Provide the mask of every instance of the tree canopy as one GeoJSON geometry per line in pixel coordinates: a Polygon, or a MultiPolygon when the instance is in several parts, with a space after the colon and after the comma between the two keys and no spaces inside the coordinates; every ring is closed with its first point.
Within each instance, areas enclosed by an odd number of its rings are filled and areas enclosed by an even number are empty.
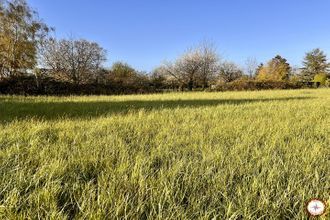
{"type": "Polygon", "coordinates": [[[39,49],[42,42],[45,37],[50,30],[50,28],[38,18],[38,14],[29,7],[25,0],[15,0],[13,1],[0,1],[0,73],[0,77],[4,77],[23,74],[28,70],[32,70],[37,63],[38,48],[39,49]]]}
{"type": "Polygon", "coordinates": [[[259,66],[257,75],[257,79],[260,80],[270,80],[275,81],[288,80],[291,69],[290,65],[285,58],[284,58],[279,55],[277,55],[272,59],[268,62],[266,66],[259,66]]]}
{"type": "Polygon", "coordinates": [[[318,48],[306,53],[306,54],[304,58],[302,72],[302,79],[305,81],[312,81],[317,74],[328,74],[329,72],[330,65],[327,60],[327,58],[324,52],[318,48]]]}

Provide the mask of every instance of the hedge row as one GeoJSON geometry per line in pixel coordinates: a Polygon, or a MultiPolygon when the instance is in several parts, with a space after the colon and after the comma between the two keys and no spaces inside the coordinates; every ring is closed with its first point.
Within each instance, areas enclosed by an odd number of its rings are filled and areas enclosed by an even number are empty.
{"type": "MultiPolygon", "coordinates": [[[[93,83],[77,85],[69,82],[56,81],[52,78],[44,78],[37,80],[32,76],[25,76],[27,77],[11,78],[0,80],[0,94],[21,95],[94,95],[131,94],[138,94],[162,92],[172,90],[168,85],[160,85],[151,81],[143,81],[128,83],[126,83],[111,81],[104,83],[93,83]]],[[[258,90],[281,89],[297,89],[307,87],[318,87],[318,85],[311,83],[307,83],[288,81],[259,81],[242,79],[227,83],[219,83],[208,89],[211,91],[228,91],[235,90],[239,91],[248,90],[258,90]]],[[[194,89],[198,91],[198,88],[194,89]]]]}
{"type": "Polygon", "coordinates": [[[266,81],[246,80],[237,80],[232,82],[226,83],[220,83],[213,87],[212,90],[215,91],[229,91],[234,90],[238,91],[249,90],[260,90],[281,89],[298,89],[306,87],[312,87],[316,86],[312,83],[307,83],[288,81],[266,81]]]}
{"type": "Polygon", "coordinates": [[[51,78],[40,79],[37,81],[35,77],[22,77],[18,78],[10,78],[0,81],[0,94],[21,95],[98,95],[105,94],[103,95],[120,94],[137,94],[150,93],[157,92],[155,86],[149,83],[129,84],[125,84],[114,82],[108,82],[105,84],[95,83],[83,84],[77,85],[69,82],[57,81],[51,78]]]}

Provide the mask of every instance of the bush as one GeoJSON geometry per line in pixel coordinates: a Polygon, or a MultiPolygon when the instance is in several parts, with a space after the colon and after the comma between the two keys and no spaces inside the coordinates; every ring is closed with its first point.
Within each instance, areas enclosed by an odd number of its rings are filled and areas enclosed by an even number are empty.
{"type": "Polygon", "coordinates": [[[324,73],[319,73],[321,74],[316,74],[314,77],[314,78],[313,82],[316,83],[321,86],[325,86],[327,81],[327,75],[324,73]]]}
{"type": "MultiPolygon", "coordinates": [[[[123,81],[119,79],[108,79],[102,83],[96,82],[77,85],[66,81],[59,81],[49,77],[42,77],[37,80],[35,76],[14,77],[3,79],[0,83],[0,94],[35,95],[98,95],[137,94],[154,93],[170,91],[179,91],[181,86],[173,84],[166,84],[162,81],[153,80],[145,76],[139,75],[130,81],[123,81]]],[[[297,89],[307,87],[314,87],[321,82],[307,82],[305,83],[297,81],[259,81],[246,78],[240,78],[240,79],[227,83],[221,82],[206,89],[208,91],[229,91],[234,90],[238,91],[251,90],[290,89],[297,89]]],[[[196,88],[195,91],[205,90],[201,88],[196,88]]],[[[329,84],[327,80],[324,84],[325,86],[329,84]]]]}
{"type": "Polygon", "coordinates": [[[330,87],[330,78],[326,80],[325,85],[326,87],[330,87]]]}
{"type": "Polygon", "coordinates": [[[285,81],[259,81],[248,79],[240,79],[227,83],[220,83],[216,85],[213,87],[213,91],[222,91],[235,90],[239,91],[248,90],[258,90],[279,89],[298,89],[304,87],[304,86],[301,82],[285,81]]]}
{"type": "Polygon", "coordinates": [[[5,79],[0,82],[0,94],[35,95],[100,95],[123,94],[142,94],[146,93],[159,92],[156,88],[152,87],[148,81],[148,80],[141,81],[137,84],[121,84],[113,81],[109,81],[105,83],[95,83],[81,84],[77,85],[70,82],[58,81],[52,78],[47,77],[41,78],[37,81],[34,76],[26,76],[24,77],[13,77],[5,79]]]}

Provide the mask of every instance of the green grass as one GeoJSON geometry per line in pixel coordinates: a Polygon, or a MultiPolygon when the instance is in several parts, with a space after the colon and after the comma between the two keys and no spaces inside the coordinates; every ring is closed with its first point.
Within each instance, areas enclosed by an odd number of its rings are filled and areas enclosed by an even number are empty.
{"type": "Polygon", "coordinates": [[[330,203],[330,89],[311,90],[244,92],[204,93],[180,93],[122,96],[60,97],[38,97],[0,96],[0,219],[189,219],[307,219],[304,202],[316,196],[330,203]]]}

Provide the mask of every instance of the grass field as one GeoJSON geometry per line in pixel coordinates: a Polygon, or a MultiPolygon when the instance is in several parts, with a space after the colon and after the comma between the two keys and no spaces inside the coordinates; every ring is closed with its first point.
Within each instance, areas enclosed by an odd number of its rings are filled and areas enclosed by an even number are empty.
{"type": "Polygon", "coordinates": [[[311,90],[242,92],[206,93],[176,93],[149,95],[70,97],[38,97],[0,96],[0,219],[153,219],[306,219],[305,201],[316,196],[330,203],[330,89],[311,90]]]}

